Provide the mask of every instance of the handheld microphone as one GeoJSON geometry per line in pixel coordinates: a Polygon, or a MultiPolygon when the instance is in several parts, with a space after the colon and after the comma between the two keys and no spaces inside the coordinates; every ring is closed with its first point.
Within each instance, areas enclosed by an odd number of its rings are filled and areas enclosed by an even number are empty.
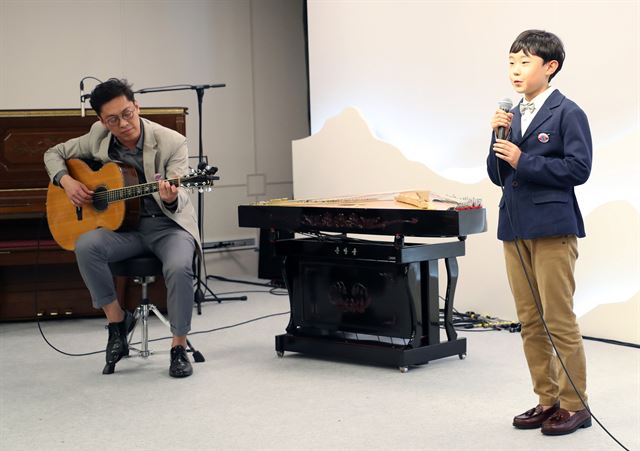
{"type": "MultiPolygon", "coordinates": [[[[513,106],[512,100],[508,98],[505,98],[498,103],[498,108],[508,113],[513,106]]],[[[505,139],[508,135],[508,129],[504,127],[499,127],[496,135],[497,139],[505,139]]]]}
{"type": "Polygon", "coordinates": [[[81,117],[85,117],[85,107],[84,88],[84,83],[82,79],[80,82],[80,101],[81,117]]]}

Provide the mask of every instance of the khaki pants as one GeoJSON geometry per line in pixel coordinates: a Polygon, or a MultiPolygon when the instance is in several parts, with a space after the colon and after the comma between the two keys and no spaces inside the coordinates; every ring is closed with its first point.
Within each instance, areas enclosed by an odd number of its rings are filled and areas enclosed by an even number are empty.
{"type": "MultiPolygon", "coordinates": [[[[544,318],[560,356],[564,363],[581,397],[587,402],[586,389],[586,363],[582,339],[573,309],[573,295],[575,290],[574,269],[578,254],[576,237],[572,236],[547,237],[529,240],[519,240],[518,245],[528,274],[537,298],[541,301],[544,318]]],[[[561,408],[572,411],[585,409],[561,367],[542,324],[516,249],[514,241],[504,241],[504,251],[508,278],[515,302],[518,318],[522,326],[521,337],[535,392],[539,397],[539,403],[543,405],[552,405],[559,400],[561,408]]]]}

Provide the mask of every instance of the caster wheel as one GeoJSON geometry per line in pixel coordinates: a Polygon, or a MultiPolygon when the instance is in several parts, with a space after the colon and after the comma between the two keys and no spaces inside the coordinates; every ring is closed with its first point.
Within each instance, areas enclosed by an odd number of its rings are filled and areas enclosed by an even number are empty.
{"type": "Polygon", "coordinates": [[[407,373],[409,369],[407,366],[401,366],[400,368],[399,366],[399,371],[402,373],[407,373]]]}
{"type": "Polygon", "coordinates": [[[277,357],[279,358],[283,358],[284,356],[284,351],[276,351],[277,357]]]}
{"type": "Polygon", "coordinates": [[[462,353],[464,354],[459,354],[459,358],[460,360],[464,360],[466,357],[466,353],[462,353]]]}

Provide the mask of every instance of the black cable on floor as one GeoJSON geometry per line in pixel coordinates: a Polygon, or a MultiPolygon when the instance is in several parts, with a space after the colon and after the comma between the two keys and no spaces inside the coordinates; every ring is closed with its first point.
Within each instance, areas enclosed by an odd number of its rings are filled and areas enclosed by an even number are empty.
{"type": "Polygon", "coordinates": [[[275,287],[269,290],[240,290],[217,293],[221,296],[224,295],[234,294],[253,293],[266,293],[271,294],[277,296],[288,296],[288,292],[279,288],[275,287]]]}
{"type": "Polygon", "coordinates": [[[46,213],[43,214],[38,223],[36,238],[36,256],[34,266],[34,278],[35,276],[34,284],[35,288],[34,293],[34,313],[38,329],[44,341],[54,350],[64,355],[71,356],[84,356],[96,354],[104,352],[104,350],[78,354],[68,353],[59,349],[50,342],[45,336],[41,326],[40,318],[38,315],[38,297],[40,280],[39,277],[39,262],[41,246],[41,241],[42,227],[46,219],[46,213]]]}
{"type": "MultiPolygon", "coordinates": [[[[270,314],[254,318],[238,323],[202,331],[190,332],[187,336],[205,334],[236,327],[272,317],[285,315],[290,313],[289,311],[271,314],[270,314]]],[[[38,322],[38,327],[41,335],[45,342],[53,349],[63,355],[74,357],[80,357],[104,353],[106,349],[84,353],[70,353],[60,350],[47,339],[42,329],[39,320],[38,322]]],[[[174,338],[171,336],[162,337],[148,340],[150,342],[159,341],[174,338]]],[[[139,342],[134,342],[136,343],[131,343],[132,346],[141,343],[139,342]]]]}
{"type": "MultiPolygon", "coordinates": [[[[61,350],[50,342],[45,335],[41,325],[40,317],[38,315],[39,273],[39,263],[41,244],[41,237],[42,227],[46,218],[46,214],[44,214],[39,222],[37,231],[36,242],[36,256],[34,266],[35,287],[34,294],[34,307],[35,317],[38,329],[41,336],[47,345],[57,352],[64,355],[72,357],[80,357],[104,353],[105,349],[83,353],[71,353],[61,350]]],[[[290,312],[282,312],[263,316],[251,319],[240,323],[204,331],[191,332],[189,335],[194,335],[208,333],[231,328],[246,324],[271,317],[288,314],[290,312]]],[[[259,292],[269,293],[273,295],[284,295],[275,291],[278,287],[274,287],[269,290],[260,290],[259,292]]],[[[173,337],[164,337],[148,341],[157,341],[167,339],[173,337]]]]}
{"type": "Polygon", "coordinates": [[[582,338],[586,340],[597,341],[609,344],[613,344],[614,345],[635,348],[640,348],[640,344],[626,342],[615,340],[595,337],[587,336],[582,336],[582,338]]]}
{"type": "MultiPolygon", "coordinates": [[[[222,330],[233,328],[260,320],[278,316],[286,315],[291,312],[287,311],[285,312],[275,313],[266,315],[248,320],[238,323],[202,331],[198,331],[189,333],[189,336],[210,333],[222,330]]],[[[147,341],[151,342],[165,340],[173,338],[172,336],[163,337],[149,340],[147,341]]]]}
{"type": "Polygon", "coordinates": [[[269,287],[273,287],[275,286],[273,284],[269,283],[265,283],[249,281],[238,279],[234,279],[221,276],[213,275],[207,275],[206,278],[209,279],[213,279],[222,281],[227,282],[231,282],[244,284],[258,286],[269,287]]]}
{"type": "MultiPolygon", "coordinates": [[[[452,324],[457,331],[469,331],[474,332],[485,331],[489,332],[492,331],[509,330],[509,332],[520,332],[520,323],[501,319],[485,315],[478,315],[473,312],[468,312],[460,313],[453,307],[453,313],[452,324]],[[480,330],[470,330],[473,328],[481,328],[486,326],[486,329],[480,330]]],[[[585,340],[596,341],[618,346],[629,347],[639,349],[640,344],[621,341],[610,339],[587,336],[581,336],[585,340]]],[[[444,326],[444,310],[440,308],[440,325],[444,326]]],[[[446,301],[443,297],[439,296],[441,300],[446,301]]]]}

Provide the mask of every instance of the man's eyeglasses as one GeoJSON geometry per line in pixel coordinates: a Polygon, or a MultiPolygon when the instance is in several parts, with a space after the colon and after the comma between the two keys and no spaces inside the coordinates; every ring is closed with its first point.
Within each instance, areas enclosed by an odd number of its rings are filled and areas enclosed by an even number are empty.
{"type": "Polygon", "coordinates": [[[135,114],[135,108],[130,107],[121,112],[120,115],[114,115],[110,116],[105,119],[106,124],[113,127],[119,125],[121,118],[127,121],[131,120],[135,114]]]}

